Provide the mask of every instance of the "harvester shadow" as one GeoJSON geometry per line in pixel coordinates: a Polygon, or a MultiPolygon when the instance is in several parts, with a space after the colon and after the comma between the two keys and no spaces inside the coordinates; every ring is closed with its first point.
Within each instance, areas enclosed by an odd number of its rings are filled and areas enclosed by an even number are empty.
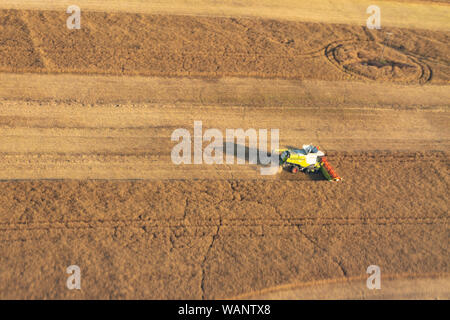
{"type": "MultiPolygon", "coordinates": [[[[260,149],[256,148],[251,148],[245,145],[237,144],[233,142],[223,142],[223,148],[225,155],[232,155],[235,159],[239,159],[243,160],[247,163],[255,164],[264,167],[268,166],[271,164],[263,164],[260,159],[260,149]],[[239,149],[244,151],[239,152],[239,149]]],[[[267,157],[272,157],[270,152],[261,151],[262,153],[266,153],[267,157]]],[[[234,159],[233,161],[235,164],[236,162],[234,159]]]]}

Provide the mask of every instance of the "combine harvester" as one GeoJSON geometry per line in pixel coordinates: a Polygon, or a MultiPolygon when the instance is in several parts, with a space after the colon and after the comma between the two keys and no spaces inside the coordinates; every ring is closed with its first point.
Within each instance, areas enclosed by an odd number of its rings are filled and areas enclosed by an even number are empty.
{"type": "Polygon", "coordinates": [[[321,172],[328,181],[340,181],[341,179],[337,174],[325,157],[325,153],[319,150],[319,148],[311,144],[309,145],[303,145],[303,149],[288,148],[290,149],[281,149],[277,151],[280,152],[280,164],[283,168],[288,170],[293,173],[301,172],[314,173],[321,172]]]}

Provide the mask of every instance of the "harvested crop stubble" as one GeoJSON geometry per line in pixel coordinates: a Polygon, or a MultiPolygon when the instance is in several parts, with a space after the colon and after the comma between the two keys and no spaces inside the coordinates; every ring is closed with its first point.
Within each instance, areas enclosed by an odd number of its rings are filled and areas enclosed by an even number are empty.
{"type": "MultiPolygon", "coordinates": [[[[357,43],[369,41],[384,42],[384,33],[369,30],[359,26],[280,21],[254,18],[232,18],[154,15],[84,12],[82,30],[68,30],[65,26],[67,16],[64,12],[44,11],[4,11],[0,12],[4,27],[13,28],[18,36],[10,37],[25,44],[33,49],[3,45],[1,71],[39,72],[59,72],[110,74],[219,77],[226,76],[337,80],[362,77],[346,73],[329,63],[325,56],[325,48],[332,43],[351,40],[357,43]],[[15,17],[12,24],[7,23],[9,14],[15,17]],[[38,57],[22,54],[31,50],[34,55],[39,53],[38,57]]],[[[420,60],[429,56],[430,60],[423,62],[437,71],[433,74],[433,81],[448,81],[448,33],[435,31],[395,29],[389,29],[396,34],[391,44],[400,55],[413,54],[420,60]]],[[[380,75],[374,79],[391,81],[393,77],[380,75]]],[[[394,80],[401,82],[401,77],[394,80]]],[[[412,81],[406,77],[405,82],[412,81]]]]}

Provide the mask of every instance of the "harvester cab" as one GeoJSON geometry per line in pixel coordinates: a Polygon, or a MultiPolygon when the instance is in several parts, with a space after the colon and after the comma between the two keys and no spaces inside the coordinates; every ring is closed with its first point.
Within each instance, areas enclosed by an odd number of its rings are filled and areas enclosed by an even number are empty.
{"type": "Polygon", "coordinates": [[[309,173],[317,173],[321,172],[328,181],[339,181],[341,179],[335,172],[325,157],[325,153],[315,146],[311,144],[309,145],[303,145],[302,149],[291,148],[279,150],[280,154],[280,158],[279,161],[281,166],[293,173],[296,173],[301,171],[309,173]]]}

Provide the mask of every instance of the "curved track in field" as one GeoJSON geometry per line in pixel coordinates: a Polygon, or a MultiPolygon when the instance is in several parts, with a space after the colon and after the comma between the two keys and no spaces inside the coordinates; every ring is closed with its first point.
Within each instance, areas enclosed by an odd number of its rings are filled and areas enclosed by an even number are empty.
{"type": "Polygon", "coordinates": [[[433,296],[439,299],[449,299],[449,292],[450,280],[447,274],[389,274],[382,277],[382,290],[367,290],[366,283],[367,277],[360,277],[336,279],[332,279],[321,281],[315,281],[303,283],[294,283],[275,287],[234,297],[232,299],[283,299],[300,300],[323,299],[367,299],[371,300],[408,299],[426,299],[433,296]]]}
{"type": "Polygon", "coordinates": [[[329,44],[325,49],[325,55],[330,62],[343,72],[361,79],[379,80],[383,81],[415,84],[413,83],[424,84],[430,81],[433,73],[431,68],[424,62],[412,55],[395,49],[386,45],[375,42],[371,40],[354,42],[356,41],[339,41],[329,44]]]}

